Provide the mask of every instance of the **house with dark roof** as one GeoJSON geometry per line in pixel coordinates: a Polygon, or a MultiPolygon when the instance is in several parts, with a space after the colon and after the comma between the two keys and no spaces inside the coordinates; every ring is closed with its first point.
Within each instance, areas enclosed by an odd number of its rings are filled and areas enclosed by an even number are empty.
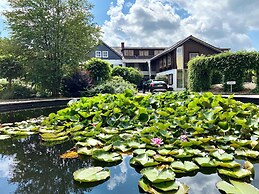
{"type": "Polygon", "coordinates": [[[148,79],[150,78],[149,71],[150,67],[150,63],[149,62],[151,58],[157,55],[162,52],[167,48],[163,47],[133,47],[125,46],[125,44],[123,41],[120,48],[122,56],[123,56],[122,60],[126,67],[132,67],[138,69],[143,74],[146,79],[148,79]]]}
{"type": "Polygon", "coordinates": [[[187,80],[188,70],[187,63],[193,58],[200,55],[211,55],[218,54],[222,52],[226,52],[230,50],[229,48],[219,48],[214,46],[191,35],[186,38],[176,43],[169,48],[163,47],[135,47],[125,46],[124,42],[121,43],[120,47],[111,47],[103,42],[95,48],[91,55],[93,57],[100,58],[112,64],[112,66],[121,66],[132,67],[137,69],[142,72],[142,73],[146,79],[154,79],[156,75],[166,75],[168,78],[168,84],[171,85],[174,90],[184,90],[187,86],[187,80]]]}
{"type": "Polygon", "coordinates": [[[116,50],[108,45],[104,42],[103,41],[90,53],[90,57],[99,58],[108,62],[113,66],[111,67],[118,66],[124,66],[124,64],[122,60],[122,56],[121,53],[116,50]]]}
{"type": "Polygon", "coordinates": [[[231,50],[227,48],[218,48],[191,35],[188,37],[178,42],[161,53],[155,56],[150,59],[150,77],[153,78],[157,75],[166,75],[168,78],[168,84],[172,86],[174,90],[181,90],[187,87],[187,81],[188,69],[187,65],[188,61],[195,57],[199,55],[210,55],[219,54],[219,53],[231,50]]]}

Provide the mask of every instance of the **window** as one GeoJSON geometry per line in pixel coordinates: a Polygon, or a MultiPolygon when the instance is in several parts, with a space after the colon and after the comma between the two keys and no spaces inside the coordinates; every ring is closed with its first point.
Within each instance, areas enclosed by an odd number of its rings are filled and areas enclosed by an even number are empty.
{"type": "Polygon", "coordinates": [[[190,61],[193,57],[194,58],[200,54],[198,53],[189,53],[189,59],[190,61]]]}
{"type": "Polygon", "coordinates": [[[169,67],[171,64],[171,54],[169,54],[167,58],[167,63],[169,67]]]}
{"type": "Polygon", "coordinates": [[[139,52],[139,56],[149,56],[149,51],[147,50],[140,50],[139,52]]]}
{"type": "Polygon", "coordinates": [[[101,58],[101,51],[95,51],[95,57],[97,58],[101,58]]]}
{"type": "Polygon", "coordinates": [[[108,51],[102,51],[102,57],[104,58],[108,58],[108,51]]]}
{"type": "Polygon", "coordinates": [[[154,50],[154,55],[157,55],[163,51],[161,50],[154,50]]]}
{"type": "Polygon", "coordinates": [[[140,63],[139,65],[139,69],[142,71],[148,71],[148,64],[146,63],[140,63]]]}
{"type": "Polygon", "coordinates": [[[134,54],[133,50],[124,50],[124,55],[127,56],[134,56],[134,54]]]}

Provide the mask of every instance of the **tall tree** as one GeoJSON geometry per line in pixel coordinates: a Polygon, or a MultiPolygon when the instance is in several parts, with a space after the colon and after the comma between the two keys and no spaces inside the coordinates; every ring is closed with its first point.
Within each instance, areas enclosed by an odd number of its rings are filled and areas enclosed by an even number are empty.
{"type": "Polygon", "coordinates": [[[93,23],[93,16],[91,13],[92,5],[86,0],[8,0],[13,10],[5,12],[5,15],[12,31],[12,37],[20,44],[27,59],[27,78],[34,83],[42,88],[51,91],[53,96],[57,96],[60,88],[63,71],[65,65],[74,66],[85,60],[87,56],[86,54],[97,44],[100,36],[100,29],[97,25],[93,23]]]}

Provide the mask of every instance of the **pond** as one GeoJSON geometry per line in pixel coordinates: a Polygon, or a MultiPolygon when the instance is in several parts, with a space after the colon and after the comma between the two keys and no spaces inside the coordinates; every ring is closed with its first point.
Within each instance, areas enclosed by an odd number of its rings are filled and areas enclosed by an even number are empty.
{"type": "MultiPolygon", "coordinates": [[[[175,154],[170,154],[178,161],[189,161],[198,156],[204,156],[197,152],[197,149],[189,149],[188,145],[192,144],[194,148],[201,147],[199,143],[203,142],[206,147],[206,155],[211,155],[206,158],[215,158],[216,156],[211,154],[222,154],[220,148],[209,153],[211,146],[217,146],[228,151],[228,147],[224,142],[232,142],[232,147],[237,146],[242,147],[238,143],[247,145],[251,147],[257,138],[253,142],[248,139],[237,141],[232,141],[234,136],[221,137],[221,133],[211,141],[211,145],[205,143],[214,137],[199,137],[198,141],[194,140],[190,134],[188,142],[178,139],[173,141],[172,131],[159,129],[157,133],[162,137],[167,137],[170,141],[163,140],[168,145],[163,145],[161,149],[149,143],[145,145],[146,150],[141,155],[139,146],[133,148],[138,138],[145,138],[137,135],[140,133],[151,133],[156,128],[142,128],[138,121],[138,128],[129,127],[127,118],[126,120],[118,119],[121,123],[120,130],[124,132],[120,138],[124,140],[132,134],[136,137],[135,141],[128,141],[127,146],[134,151],[134,157],[126,151],[123,151],[124,147],[117,142],[106,143],[113,146],[113,152],[119,153],[118,148],[123,152],[123,159],[116,163],[106,163],[85,155],[81,155],[77,158],[71,159],[63,159],[59,156],[74,147],[79,137],[93,142],[92,136],[95,137],[94,132],[103,129],[96,137],[101,139],[114,133],[116,138],[118,136],[113,128],[100,128],[96,130],[96,125],[95,120],[101,117],[93,117],[91,122],[84,123],[88,128],[81,127],[80,123],[76,123],[75,126],[71,126],[70,134],[85,134],[86,137],[77,135],[73,141],[69,140],[64,143],[52,146],[48,146],[45,141],[47,137],[46,127],[41,130],[41,136],[37,134],[25,137],[13,136],[9,139],[4,139],[0,141],[0,187],[1,193],[56,193],[54,194],[72,193],[111,194],[128,193],[132,194],[145,193],[138,185],[139,181],[142,177],[140,171],[148,162],[151,157],[155,158],[159,154],[154,154],[144,163],[141,157],[147,155],[149,150],[161,154],[159,161],[163,156],[167,151],[178,152],[175,154]],[[74,180],[73,173],[80,168],[99,166],[110,169],[110,177],[105,181],[88,184],[82,184],[74,180]],[[172,150],[171,142],[178,142],[177,146],[172,150]],[[185,146],[184,153],[182,147],[177,147],[178,145],[185,146]],[[136,165],[136,160],[143,166],[136,165]],[[188,156],[192,151],[193,155],[188,156]],[[77,130],[84,130],[82,132],[77,130]]],[[[218,194],[220,193],[215,184],[222,180],[230,180],[225,176],[219,175],[218,169],[213,167],[207,168],[200,167],[198,170],[188,171],[173,171],[176,173],[175,180],[187,184],[190,189],[189,194],[218,194]]],[[[248,160],[252,163],[255,171],[254,175],[249,181],[250,177],[243,181],[248,182],[259,188],[259,161],[240,157],[237,153],[234,160],[243,166],[245,161],[248,160]]],[[[20,112],[18,114],[26,117],[21,118],[17,116],[6,115],[0,119],[0,123],[25,120],[31,117],[36,117],[40,115],[47,115],[51,112],[57,111],[53,109],[48,112],[44,110],[39,111],[35,110],[30,113],[37,113],[37,115],[31,115],[26,113],[20,112]]],[[[59,111],[56,116],[63,119],[63,113],[69,110],[73,120],[78,117],[72,117],[77,114],[78,107],[73,106],[65,110],[59,111]]],[[[202,117],[202,121],[206,121],[209,119],[214,122],[213,117],[206,109],[204,113],[206,118],[202,117]]],[[[171,157],[167,157],[160,163],[162,167],[168,168],[167,163],[171,157]]],[[[167,122],[166,117],[166,112],[159,111],[163,122],[167,122]]],[[[81,122],[85,122],[90,120],[77,119],[81,122]]],[[[176,117],[171,117],[170,123],[174,121],[176,117]]],[[[48,117],[55,118],[54,113],[48,117]]],[[[147,118],[143,113],[141,119],[147,118]]],[[[252,107],[245,105],[244,109],[252,107]]],[[[166,127],[160,123],[160,128],[166,127]]],[[[111,125],[113,121],[107,120],[111,125]]],[[[180,122],[179,126],[185,127],[180,122]]],[[[152,140],[157,138],[152,139],[148,136],[144,136],[152,140]]],[[[98,99],[98,105],[102,102],[98,99]]],[[[154,126],[159,125],[155,121],[154,126]]],[[[177,102],[175,108],[180,104],[177,102]]],[[[80,112],[80,115],[87,116],[80,112]]],[[[186,118],[181,115],[179,118],[186,118]]],[[[103,145],[103,149],[108,147],[103,145]]],[[[128,111],[127,106],[124,110],[128,111]]],[[[124,97],[119,100],[125,100],[124,97]]],[[[63,132],[59,134],[68,134],[63,132]]],[[[95,110],[97,106],[93,106],[95,110]]],[[[118,107],[115,112],[118,112],[118,107]]],[[[201,130],[201,128],[196,129],[201,130]]]]}
{"type": "MultiPolygon", "coordinates": [[[[72,142],[49,147],[42,145],[37,134],[26,138],[18,139],[9,139],[0,141],[0,189],[2,194],[13,193],[52,193],[59,194],[71,193],[112,194],[127,193],[134,194],[143,193],[138,187],[138,180],[142,177],[134,168],[129,165],[130,156],[125,156],[122,162],[116,166],[108,167],[111,172],[111,176],[109,180],[99,185],[81,184],[73,181],[73,172],[80,168],[98,165],[95,161],[88,157],[83,157],[75,159],[61,159],[59,156],[66,151],[75,145],[72,142]]],[[[185,183],[191,188],[189,192],[191,194],[216,194],[220,193],[214,185],[221,179],[217,174],[216,171],[211,174],[210,170],[206,169],[201,172],[199,172],[193,176],[188,176],[176,179],[185,183]]],[[[258,187],[259,183],[259,177],[255,177],[252,184],[258,187]]],[[[255,170],[255,174],[259,175],[259,164],[254,164],[255,170]]]]}

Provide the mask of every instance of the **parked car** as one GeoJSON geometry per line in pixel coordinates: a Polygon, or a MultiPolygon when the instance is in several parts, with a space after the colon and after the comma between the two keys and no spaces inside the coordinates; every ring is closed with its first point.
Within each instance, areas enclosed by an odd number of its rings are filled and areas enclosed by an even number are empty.
{"type": "Polygon", "coordinates": [[[156,92],[163,92],[167,91],[168,87],[166,83],[163,81],[152,81],[151,83],[150,81],[149,88],[151,93],[156,92]]]}

